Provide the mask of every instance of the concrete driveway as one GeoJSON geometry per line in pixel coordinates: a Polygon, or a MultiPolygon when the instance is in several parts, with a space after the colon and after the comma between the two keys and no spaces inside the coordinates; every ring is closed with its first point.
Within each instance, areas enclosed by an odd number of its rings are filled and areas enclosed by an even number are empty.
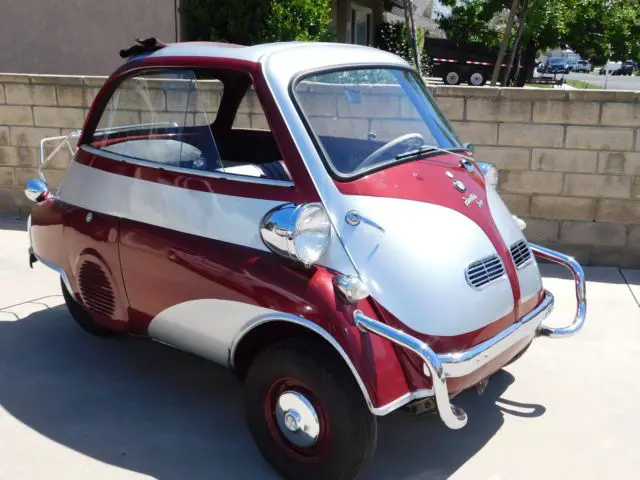
{"type": "MultiPolygon", "coordinates": [[[[9,479],[187,479],[276,479],[254,446],[244,422],[240,385],[227,370],[195,357],[152,342],[138,339],[99,340],[76,328],[61,301],[56,275],[38,263],[32,271],[27,267],[27,239],[24,222],[3,221],[0,225],[0,479],[9,479]]],[[[448,431],[435,416],[414,418],[401,411],[381,419],[377,454],[364,479],[422,479],[431,478],[484,479],[586,479],[633,478],[640,469],[638,446],[640,383],[640,272],[603,268],[588,269],[589,316],[583,333],[569,340],[538,340],[522,360],[493,376],[483,398],[473,391],[465,392],[455,400],[471,417],[468,426],[460,431],[448,431]]],[[[544,266],[546,287],[556,294],[557,306],[552,323],[569,321],[574,307],[573,286],[564,272],[552,266],[544,266]]]]}

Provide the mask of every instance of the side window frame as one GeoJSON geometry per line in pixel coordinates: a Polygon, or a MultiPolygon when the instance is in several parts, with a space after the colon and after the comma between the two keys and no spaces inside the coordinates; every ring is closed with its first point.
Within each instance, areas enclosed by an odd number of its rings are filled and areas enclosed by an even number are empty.
{"type": "MultiPolygon", "coordinates": [[[[179,66],[147,66],[129,70],[114,78],[100,93],[98,98],[90,110],[90,114],[80,138],[78,148],[88,153],[112,159],[121,162],[161,170],[207,178],[229,180],[240,183],[273,186],[289,189],[295,189],[294,180],[283,180],[230,173],[201,170],[162,164],[147,160],[134,158],[111,152],[91,145],[99,123],[105,113],[111,100],[118,92],[123,83],[130,79],[151,74],[186,71],[197,72],[207,70],[229,71],[233,69],[226,67],[219,67],[211,68],[199,66],[195,67],[179,66]]],[[[270,123],[260,94],[257,90],[253,76],[250,72],[238,69],[250,79],[250,85],[256,89],[256,98],[265,114],[267,123],[270,123]]],[[[238,114],[240,103],[237,104],[236,111],[230,116],[234,119],[238,114]]],[[[282,151],[280,143],[274,134],[274,140],[278,148],[282,151]]],[[[215,118],[209,125],[211,129],[216,123],[218,113],[215,118]]],[[[224,103],[225,95],[224,88],[220,104],[224,103]]]]}

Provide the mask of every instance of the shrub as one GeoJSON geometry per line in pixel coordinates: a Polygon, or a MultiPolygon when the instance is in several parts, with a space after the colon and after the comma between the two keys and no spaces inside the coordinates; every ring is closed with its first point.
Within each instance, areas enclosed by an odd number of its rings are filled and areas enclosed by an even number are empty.
{"type": "MultiPolygon", "coordinates": [[[[401,22],[394,22],[392,23],[386,22],[378,25],[375,34],[375,47],[398,55],[415,67],[415,64],[406,24],[401,22]]],[[[429,60],[424,51],[425,31],[421,28],[416,28],[417,46],[420,58],[421,75],[428,76],[430,67],[429,60]]]]}
{"type": "Polygon", "coordinates": [[[221,41],[249,45],[271,41],[306,40],[331,40],[333,36],[331,30],[331,0],[191,0],[183,10],[189,39],[221,41]]]}
{"type": "Polygon", "coordinates": [[[308,41],[329,41],[335,38],[331,30],[331,2],[327,0],[271,0],[271,13],[265,20],[265,27],[263,39],[267,41],[289,41],[293,40],[308,41]]]}

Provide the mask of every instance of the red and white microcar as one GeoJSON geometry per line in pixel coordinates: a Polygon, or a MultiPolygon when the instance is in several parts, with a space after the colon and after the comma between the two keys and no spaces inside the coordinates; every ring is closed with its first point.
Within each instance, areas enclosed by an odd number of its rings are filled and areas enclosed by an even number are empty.
{"type": "Polygon", "coordinates": [[[572,258],[526,242],[523,222],[511,214],[496,191],[497,173],[494,167],[471,159],[471,145],[462,145],[418,74],[397,56],[371,48],[340,44],[284,43],[247,47],[210,43],[163,44],[151,41],[122,53],[129,60],[108,79],[96,97],[81,131],[59,140],[75,153],[58,190],[50,192],[44,178],[29,181],[25,194],[35,202],[30,218],[30,262],[39,261],[60,273],[63,294],[73,318],[86,331],[104,337],[123,333],[145,336],[229,366],[245,384],[248,425],[263,456],[286,478],[346,479],[355,477],[373,454],[377,437],[377,418],[405,406],[417,413],[437,412],[448,428],[460,429],[468,422],[466,413],[449,402],[454,395],[474,385],[482,389],[489,376],[521,355],[536,336],[569,336],[582,328],[586,312],[584,271],[572,258]],[[577,314],[566,328],[550,328],[542,324],[553,307],[553,295],[543,288],[535,255],[568,267],[576,280],[577,314]]]}

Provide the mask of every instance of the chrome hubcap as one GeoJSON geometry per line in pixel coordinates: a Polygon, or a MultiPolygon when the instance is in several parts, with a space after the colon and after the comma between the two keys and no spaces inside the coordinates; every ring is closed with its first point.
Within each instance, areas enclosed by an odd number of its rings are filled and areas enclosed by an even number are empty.
{"type": "Polygon", "coordinates": [[[459,79],[459,75],[455,72],[449,72],[446,77],[449,84],[454,84],[458,83],[459,79]]]}
{"type": "Polygon", "coordinates": [[[306,397],[298,392],[290,391],[286,391],[279,396],[276,406],[276,417],[279,429],[286,439],[296,446],[301,447],[311,447],[317,442],[320,431],[320,425],[317,414],[312,405],[306,397]]]}

